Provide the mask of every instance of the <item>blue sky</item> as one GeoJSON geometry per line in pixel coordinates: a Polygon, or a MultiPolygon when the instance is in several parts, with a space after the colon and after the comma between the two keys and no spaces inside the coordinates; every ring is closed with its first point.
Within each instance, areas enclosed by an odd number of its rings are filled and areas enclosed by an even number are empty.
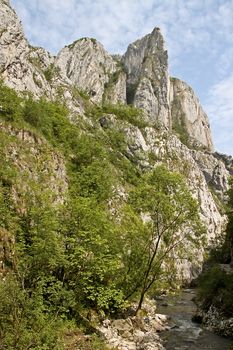
{"type": "Polygon", "coordinates": [[[124,53],[129,43],[152,31],[155,26],[160,27],[165,39],[168,50],[171,75],[182,79],[191,85],[198,96],[209,117],[216,151],[233,155],[233,0],[97,0],[11,0],[11,3],[16,10],[22,22],[27,37],[31,44],[44,47],[54,55],[66,45],[81,37],[93,37],[100,41],[110,53],[124,53]]]}

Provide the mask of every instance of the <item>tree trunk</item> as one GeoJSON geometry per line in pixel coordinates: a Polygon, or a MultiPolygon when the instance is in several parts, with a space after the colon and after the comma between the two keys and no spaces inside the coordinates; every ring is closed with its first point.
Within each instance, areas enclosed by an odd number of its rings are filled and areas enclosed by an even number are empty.
{"type": "Polygon", "coordinates": [[[143,287],[143,289],[141,293],[140,299],[136,310],[135,313],[135,317],[140,309],[141,310],[142,305],[146,291],[143,287]]]}

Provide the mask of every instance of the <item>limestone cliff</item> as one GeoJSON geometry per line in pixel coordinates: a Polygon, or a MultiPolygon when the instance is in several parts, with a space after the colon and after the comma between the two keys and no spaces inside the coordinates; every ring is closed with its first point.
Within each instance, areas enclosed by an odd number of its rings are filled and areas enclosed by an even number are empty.
{"type": "Polygon", "coordinates": [[[94,39],[83,38],[66,47],[59,52],[55,62],[56,66],[59,67],[61,72],[64,77],[69,79],[70,83],[85,91],[91,98],[95,102],[101,102],[104,95],[105,89],[110,82],[113,74],[115,74],[115,85],[116,91],[112,93],[117,103],[118,102],[125,102],[125,81],[123,73],[119,78],[116,75],[119,70],[118,62],[112,58],[112,56],[107,53],[101,44],[94,39]],[[120,89],[120,93],[116,90],[120,89]]]}
{"type": "MultiPolygon", "coordinates": [[[[8,1],[0,0],[0,61],[1,77],[6,84],[20,92],[30,91],[37,99],[44,94],[48,99],[61,98],[69,108],[73,121],[82,120],[90,122],[87,107],[100,106],[107,103],[118,104],[132,104],[142,110],[141,120],[144,124],[139,127],[122,115],[117,119],[113,111],[111,115],[101,115],[99,129],[106,135],[110,128],[113,132],[119,131],[123,133],[126,141],[126,149],[122,153],[119,149],[119,154],[132,162],[133,166],[141,171],[147,171],[159,164],[164,163],[171,169],[178,170],[186,176],[188,184],[195,198],[199,201],[202,220],[207,227],[209,242],[221,231],[225,223],[225,218],[222,214],[216,195],[224,199],[224,192],[228,189],[229,165],[227,159],[213,152],[213,146],[208,119],[192,89],[185,83],[168,75],[168,58],[161,32],[157,27],[151,33],[129,45],[125,54],[121,57],[108,54],[101,44],[94,39],[84,38],[78,40],[62,49],[55,58],[41,48],[33,48],[26,39],[16,14],[10,6],[8,1]]],[[[61,172],[65,174],[64,166],[59,166],[59,159],[55,156],[47,160],[54,174],[61,172]]],[[[187,278],[193,275],[192,267],[186,265],[185,273],[187,278]]],[[[24,161],[19,153],[18,158],[18,165],[24,167],[24,161]]],[[[90,133],[89,129],[84,127],[82,132],[90,133]]],[[[59,179],[59,173],[54,178],[55,184],[59,179]]],[[[62,174],[63,188],[65,188],[65,180],[62,174]]],[[[128,192],[120,186],[122,192],[128,192]]],[[[33,146],[30,151],[35,152],[33,146]]],[[[60,190],[54,188],[55,193],[60,190]]],[[[9,135],[13,132],[9,129],[9,135]]],[[[35,168],[32,173],[36,172],[35,168]]]]}
{"type": "Polygon", "coordinates": [[[24,35],[22,26],[14,10],[10,6],[8,1],[1,1],[0,20],[0,66],[1,76],[8,85],[22,92],[26,90],[31,91],[36,96],[45,94],[50,90],[49,85],[43,73],[53,61],[52,56],[42,48],[34,48],[30,46],[24,35]]]}
{"type": "Polygon", "coordinates": [[[177,132],[179,136],[188,142],[195,147],[201,146],[213,152],[213,146],[211,136],[210,127],[207,116],[203,110],[199,102],[192,89],[184,82],[178,79],[171,78],[170,89],[170,104],[172,120],[172,129],[177,132]]]}
{"type": "Polygon", "coordinates": [[[160,28],[155,28],[152,33],[130,44],[122,60],[127,72],[127,97],[128,103],[132,103],[137,107],[143,109],[150,123],[159,123],[167,128],[170,128],[170,119],[168,95],[169,93],[168,62],[167,52],[164,48],[164,41],[159,29],[160,28]]]}

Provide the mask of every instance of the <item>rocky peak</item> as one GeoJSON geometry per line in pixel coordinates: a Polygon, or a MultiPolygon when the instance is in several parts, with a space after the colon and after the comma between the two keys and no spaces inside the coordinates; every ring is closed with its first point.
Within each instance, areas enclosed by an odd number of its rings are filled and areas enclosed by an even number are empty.
{"type": "MultiPolygon", "coordinates": [[[[93,101],[98,102],[102,100],[105,90],[112,76],[119,68],[116,60],[111,55],[107,53],[103,46],[97,40],[90,38],[82,38],[67,46],[60,51],[56,59],[55,63],[60,69],[63,76],[69,79],[71,83],[88,93],[93,101]]],[[[124,85],[122,88],[122,96],[119,98],[124,101],[125,100],[124,93],[124,85]]],[[[123,85],[125,82],[123,79],[123,85]]]]}
{"type": "Polygon", "coordinates": [[[56,98],[58,87],[62,86],[65,98],[69,95],[69,106],[74,112],[83,115],[83,109],[77,101],[72,100],[72,90],[75,86],[79,91],[87,93],[95,104],[106,100],[112,103],[130,103],[144,111],[144,118],[148,125],[155,126],[174,132],[179,136],[182,142],[189,143],[190,147],[205,148],[212,153],[213,147],[208,119],[192,89],[186,84],[178,79],[168,77],[168,59],[167,52],[164,46],[164,40],[159,28],[155,28],[151,33],[129,45],[127,50],[123,57],[116,55],[110,55],[99,42],[91,38],[82,38],[63,48],[55,58],[42,48],[35,48],[29,45],[24,35],[21,24],[15,12],[6,0],[0,0],[0,69],[2,77],[7,84],[19,91],[31,91],[35,97],[46,95],[50,98],[56,98]]]}
{"type": "Polygon", "coordinates": [[[156,122],[168,128],[169,128],[170,124],[168,97],[168,88],[169,84],[168,77],[168,59],[167,52],[164,47],[164,41],[159,28],[155,28],[152,33],[130,44],[122,60],[127,72],[127,101],[144,110],[147,116],[147,120],[152,124],[156,122]]]}
{"type": "Polygon", "coordinates": [[[24,48],[27,43],[23,33],[23,30],[20,22],[15,12],[9,5],[9,1],[1,0],[0,3],[1,7],[0,14],[0,44],[1,48],[0,59],[0,69],[2,73],[7,69],[16,55],[16,51],[24,48]]]}
{"type": "Polygon", "coordinates": [[[168,59],[167,52],[164,46],[164,40],[159,28],[155,28],[151,33],[129,45],[127,50],[123,57],[116,55],[110,55],[99,42],[91,38],[82,38],[63,48],[56,57],[51,56],[45,49],[30,46],[24,35],[21,24],[15,12],[10,6],[8,1],[0,0],[0,69],[2,77],[9,86],[19,91],[31,91],[36,98],[46,94],[49,98],[56,98],[59,86],[62,86],[66,100],[68,95],[70,96],[68,105],[74,113],[83,114],[83,109],[79,102],[72,100],[73,87],[89,95],[91,100],[95,103],[106,101],[113,103],[129,103],[143,110],[144,118],[148,125],[155,126],[178,133],[184,143],[184,138],[189,138],[189,146],[200,146],[212,152],[213,148],[208,119],[192,89],[178,79],[169,79],[168,70],[168,59]]]}
{"type": "Polygon", "coordinates": [[[47,93],[50,89],[49,85],[44,74],[44,70],[53,62],[52,56],[42,48],[35,48],[30,45],[24,35],[22,26],[14,10],[10,6],[9,1],[0,0],[0,69],[1,75],[7,85],[19,91],[30,91],[37,97],[47,93]]]}
{"type": "Polygon", "coordinates": [[[187,143],[188,142],[190,146],[203,147],[209,151],[213,151],[213,146],[209,122],[206,114],[203,110],[198,99],[195,95],[191,87],[190,87],[184,82],[180,80],[175,78],[171,78],[170,89],[170,104],[172,123],[172,129],[180,136],[182,141],[187,143]]]}

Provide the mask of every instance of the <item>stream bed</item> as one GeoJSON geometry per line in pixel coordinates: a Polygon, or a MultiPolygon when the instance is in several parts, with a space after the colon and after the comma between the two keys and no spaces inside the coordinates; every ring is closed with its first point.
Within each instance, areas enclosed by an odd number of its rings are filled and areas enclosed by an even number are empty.
{"type": "Polygon", "coordinates": [[[230,346],[233,342],[232,340],[219,336],[205,329],[199,324],[192,322],[192,317],[195,313],[196,307],[192,300],[195,295],[195,290],[189,289],[184,291],[177,296],[164,297],[157,301],[158,308],[158,312],[170,316],[169,324],[173,329],[159,333],[164,342],[164,347],[168,350],[229,350],[230,346]]]}

